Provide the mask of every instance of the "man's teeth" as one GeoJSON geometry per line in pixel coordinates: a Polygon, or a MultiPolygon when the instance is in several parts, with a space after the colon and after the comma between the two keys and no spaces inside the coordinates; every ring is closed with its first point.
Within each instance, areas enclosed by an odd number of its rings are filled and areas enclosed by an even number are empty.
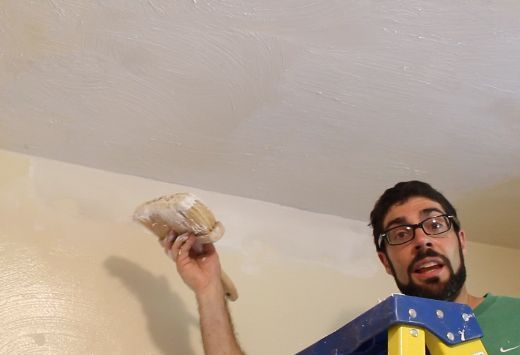
{"type": "Polygon", "coordinates": [[[429,262],[427,263],[422,265],[417,269],[422,269],[430,267],[437,266],[438,264],[434,262],[429,262]]]}

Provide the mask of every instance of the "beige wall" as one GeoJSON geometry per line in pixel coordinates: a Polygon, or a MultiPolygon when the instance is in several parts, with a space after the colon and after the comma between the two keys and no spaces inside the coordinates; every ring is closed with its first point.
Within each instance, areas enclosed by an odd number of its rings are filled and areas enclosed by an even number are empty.
{"type": "MultiPolygon", "coordinates": [[[[160,195],[182,191],[194,191],[210,206],[227,227],[227,233],[218,244],[224,266],[239,288],[240,298],[231,308],[239,338],[249,354],[285,354],[294,353],[329,333],[395,290],[392,279],[383,273],[372,247],[366,222],[310,213],[281,206],[169,184],[0,151],[0,347],[0,353],[99,354],[201,354],[196,307],[191,293],[180,281],[171,262],[166,258],[152,236],[130,219],[136,204],[160,195]]],[[[520,251],[470,242],[467,258],[470,288],[476,293],[491,292],[520,296],[520,284],[515,272],[520,268],[520,251]]]]}

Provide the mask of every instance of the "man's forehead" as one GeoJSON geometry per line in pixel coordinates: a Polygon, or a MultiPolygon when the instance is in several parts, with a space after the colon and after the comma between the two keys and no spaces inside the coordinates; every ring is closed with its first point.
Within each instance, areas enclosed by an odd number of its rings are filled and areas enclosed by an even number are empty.
{"type": "Polygon", "coordinates": [[[443,213],[445,212],[441,205],[437,202],[425,197],[411,197],[411,198],[391,206],[385,216],[383,222],[383,226],[386,226],[393,221],[398,220],[401,222],[410,222],[409,219],[417,216],[422,217],[428,215],[436,211],[443,213]]]}

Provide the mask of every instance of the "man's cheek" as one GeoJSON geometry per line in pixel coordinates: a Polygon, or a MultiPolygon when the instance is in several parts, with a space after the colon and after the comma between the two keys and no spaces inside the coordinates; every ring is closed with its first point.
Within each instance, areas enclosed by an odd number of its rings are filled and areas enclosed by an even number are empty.
{"type": "Polygon", "coordinates": [[[410,274],[409,276],[406,268],[401,268],[397,270],[396,269],[397,275],[397,277],[400,282],[404,284],[408,284],[410,280],[410,274]]]}

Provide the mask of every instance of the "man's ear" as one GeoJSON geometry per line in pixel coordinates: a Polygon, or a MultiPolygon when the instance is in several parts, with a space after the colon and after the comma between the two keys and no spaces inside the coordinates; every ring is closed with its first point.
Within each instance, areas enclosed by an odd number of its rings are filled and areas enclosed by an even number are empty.
{"type": "Polygon", "coordinates": [[[389,275],[393,275],[392,270],[391,266],[390,268],[390,263],[387,256],[384,252],[379,251],[378,254],[378,256],[386,271],[389,275]]]}
{"type": "Polygon", "coordinates": [[[459,240],[462,251],[465,255],[466,251],[466,244],[465,233],[463,229],[460,229],[458,235],[459,240]]]}

